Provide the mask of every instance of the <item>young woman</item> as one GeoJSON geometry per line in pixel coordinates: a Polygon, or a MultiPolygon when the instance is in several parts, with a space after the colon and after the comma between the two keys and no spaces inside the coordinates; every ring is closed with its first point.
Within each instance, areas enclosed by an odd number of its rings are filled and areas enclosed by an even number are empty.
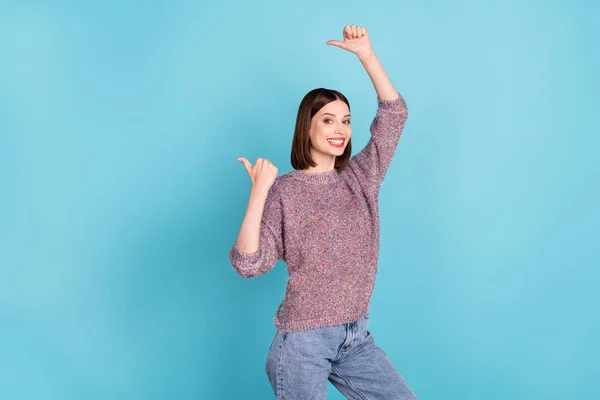
{"type": "Polygon", "coordinates": [[[379,190],[400,138],[407,116],[406,104],[394,87],[373,50],[366,29],[359,26],[345,26],[342,41],[331,40],[326,43],[354,53],[365,67],[377,93],[378,109],[370,128],[371,137],[367,145],[351,158],[351,141],[350,108],[347,98],[337,91],[321,88],[310,91],[303,99],[299,107],[292,146],[291,162],[294,170],[278,176],[278,169],[268,160],[260,157],[253,166],[246,158],[238,158],[244,165],[252,181],[252,187],[246,213],[238,236],[229,253],[231,264],[242,277],[250,278],[265,274],[280,259],[285,261],[289,275],[285,296],[278,309],[273,320],[277,330],[270,347],[265,367],[268,378],[278,399],[326,399],[328,380],[348,399],[416,399],[415,395],[392,364],[382,349],[376,345],[369,329],[369,307],[376,276],[379,250],[379,219],[378,200],[379,190]]]}

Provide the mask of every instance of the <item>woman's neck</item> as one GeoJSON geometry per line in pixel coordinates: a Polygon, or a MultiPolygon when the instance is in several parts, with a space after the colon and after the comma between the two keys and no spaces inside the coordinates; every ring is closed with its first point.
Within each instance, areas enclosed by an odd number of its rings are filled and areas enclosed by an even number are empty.
{"type": "Polygon", "coordinates": [[[310,166],[302,171],[308,173],[319,173],[330,172],[335,169],[335,161],[336,157],[332,155],[319,154],[311,153],[311,158],[318,164],[314,167],[310,166]]]}

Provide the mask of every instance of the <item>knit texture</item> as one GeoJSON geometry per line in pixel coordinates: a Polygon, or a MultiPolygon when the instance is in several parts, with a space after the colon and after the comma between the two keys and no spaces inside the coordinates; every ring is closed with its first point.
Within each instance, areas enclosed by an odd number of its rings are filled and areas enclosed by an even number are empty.
{"type": "Polygon", "coordinates": [[[371,136],[366,146],[352,157],[344,169],[320,173],[312,173],[296,170],[279,175],[269,190],[262,218],[258,251],[244,254],[234,243],[229,253],[230,262],[240,276],[251,278],[267,273],[279,259],[285,262],[289,275],[285,295],[272,320],[279,331],[286,332],[297,331],[348,323],[356,320],[368,312],[377,271],[380,240],[380,225],[378,203],[379,191],[396,149],[408,115],[405,100],[401,96],[394,100],[383,100],[377,96],[378,108],[370,129],[371,136]]]}

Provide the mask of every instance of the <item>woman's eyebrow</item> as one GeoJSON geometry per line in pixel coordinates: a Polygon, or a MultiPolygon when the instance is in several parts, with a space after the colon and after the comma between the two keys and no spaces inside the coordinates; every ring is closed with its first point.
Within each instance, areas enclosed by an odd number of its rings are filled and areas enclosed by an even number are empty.
{"type": "MultiPolygon", "coordinates": [[[[323,112],[322,116],[325,115],[330,115],[335,117],[337,115],[330,113],[326,113],[328,112],[324,113],[323,112]]],[[[350,114],[348,114],[343,117],[350,117],[350,114]]]]}

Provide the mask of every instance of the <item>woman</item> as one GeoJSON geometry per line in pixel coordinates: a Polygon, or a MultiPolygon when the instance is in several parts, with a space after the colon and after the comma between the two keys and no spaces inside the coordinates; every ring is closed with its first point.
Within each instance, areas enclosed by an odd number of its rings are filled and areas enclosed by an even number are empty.
{"type": "Polygon", "coordinates": [[[379,248],[379,222],[378,199],[379,190],[396,148],[407,117],[406,103],[393,86],[373,50],[366,29],[359,26],[345,26],[342,41],[331,40],[326,43],[354,53],[365,67],[377,93],[378,109],[370,129],[371,137],[366,147],[350,159],[351,143],[350,109],[348,101],[340,92],[321,88],[310,91],[300,103],[294,134],[291,159],[294,170],[277,177],[278,169],[268,160],[260,157],[253,166],[246,158],[237,158],[244,164],[253,184],[246,213],[238,236],[229,253],[231,264],[242,277],[250,278],[265,274],[280,259],[285,261],[289,275],[285,296],[273,319],[277,331],[272,342],[265,366],[267,375],[278,399],[326,399],[328,380],[349,399],[416,399],[415,395],[391,363],[383,350],[376,345],[368,329],[370,300],[376,276],[379,248]]]}

